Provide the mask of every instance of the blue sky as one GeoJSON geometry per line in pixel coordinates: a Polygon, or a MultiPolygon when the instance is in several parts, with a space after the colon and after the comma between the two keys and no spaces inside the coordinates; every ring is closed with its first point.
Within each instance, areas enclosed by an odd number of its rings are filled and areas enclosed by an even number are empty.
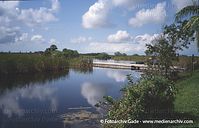
{"type": "MultiPolygon", "coordinates": [[[[20,51],[24,52],[44,50],[52,44],[56,44],[61,51],[64,48],[68,48],[77,50],[82,53],[99,52],[106,52],[112,54],[117,51],[124,52],[128,54],[144,54],[145,48],[145,44],[148,43],[160,34],[164,25],[172,23],[174,19],[174,14],[179,10],[185,6],[191,4],[191,0],[33,0],[31,1],[8,1],[0,2],[0,51],[13,51],[17,52],[20,51]]],[[[191,48],[184,51],[183,54],[198,54],[195,43],[189,47],[191,48]]]]}

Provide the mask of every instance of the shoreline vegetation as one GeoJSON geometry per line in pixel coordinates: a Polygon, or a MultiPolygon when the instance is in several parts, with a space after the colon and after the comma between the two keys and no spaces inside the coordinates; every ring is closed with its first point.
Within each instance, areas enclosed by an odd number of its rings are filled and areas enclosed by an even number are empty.
{"type": "MultiPolygon", "coordinates": [[[[44,51],[40,51],[32,53],[32,52],[27,53],[15,52],[17,53],[5,52],[0,52],[0,75],[9,75],[7,76],[14,75],[32,74],[39,73],[50,73],[64,71],[71,69],[81,72],[92,72],[93,68],[93,65],[92,60],[94,59],[105,60],[109,59],[121,61],[127,61],[142,62],[146,64],[147,64],[147,59],[151,57],[144,55],[133,54],[135,55],[127,55],[124,53],[116,52],[115,55],[110,55],[106,53],[95,53],[81,54],[74,50],[66,49],[66,48],[61,51],[57,50],[57,49],[56,45],[52,45],[44,51]]],[[[191,71],[192,69],[192,57],[190,56],[180,55],[182,56],[178,56],[178,60],[177,61],[173,61],[174,65],[178,66],[182,68],[186,69],[186,71],[191,71]]],[[[198,69],[199,65],[199,56],[195,56],[194,59],[195,65],[194,69],[198,69]]],[[[173,80],[179,80],[178,76],[173,80]]]]}
{"type": "Polygon", "coordinates": [[[92,60],[84,57],[80,57],[78,52],[73,50],[67,49],[63,49],[63,51],[58,51],[56,45],[51,45],[49,49],[48,47],[43,53],[43,51],[32,53],[9,53],[11,52],[5,53],[0,53],[0,75],[19,74],[26,74],[30,73],[35,74],[33,73],[52,72],[57,72],[63,70],[67,70],[70,68],[92,68],[92,60]]]}
{"type": "MultiPolygon", "coordinates": [[[[121,61],[134,61],[140,63],[146,63],[149,57],[149,56],[134,54],[136,55],[109,55],[106,53],[96,53],[84,54],[80,54],[76,51],[68,49],[65,49],[62,51],[55,49],[54,50],[47,48],[47,50],[43,52],[43,51],[36,52],[32,53],[23,53],[17,52],[19,53],[1,52],[0,55],[0,74],[12,74],[10,73],[17,74],[33,73],[46,72],[56,72],[61,70],[65,70],[70,68],[79,69],[90,69],[93,67],[92,62],[93,59],[100,59],[105,60],[109,59],[121,61]]],[[[173,61],[174,65],[184,68],[188,71],[190,71],[192,67],[191,65],[192,63],[192,57],[190,56],[185,56],[183,55],[178,57],[178,61],[173,61]]],[[[199,57],[195,55],[194,60],[195,62],[199,62],[199,57]]],[[[195,67],[196,68],[198,68],[198,63],[197,63],[195,67]]]]}

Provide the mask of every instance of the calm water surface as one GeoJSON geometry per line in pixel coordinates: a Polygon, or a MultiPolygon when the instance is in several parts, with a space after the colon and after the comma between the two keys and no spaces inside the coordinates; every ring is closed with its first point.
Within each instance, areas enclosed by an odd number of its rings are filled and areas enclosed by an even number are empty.
{"type": "Polygon", "coordinates": [[[120,89],[125,86],[127,74],[132,74],[135,80],[138,80],[140,76],[140,73],[134,71],[121,69],[94,68],[89,70],[76,70],[72,69],[67,71],[62,72],[41,74],[14,76],[6,76],[0,78],[0,128],[52,128],[87,127],[99,127],[99,121],[98,119],[102,117],[102,111],[94,105],[103,99],[101,98],[106,95],[112,96],[115,98],[119,98],[121,95],[120,89]]]}

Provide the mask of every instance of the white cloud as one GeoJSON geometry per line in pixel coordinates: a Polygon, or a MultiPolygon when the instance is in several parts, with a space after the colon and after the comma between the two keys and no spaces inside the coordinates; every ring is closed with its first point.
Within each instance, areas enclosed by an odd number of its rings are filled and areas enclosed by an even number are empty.
{"type": "Polygon", "coordinates": [[[15,42],[15,40],[21,36],[20,32],[20,28],[18,27],[5,27],[0,25],[0,44],[11,43],[15,42]]]}
{"type": "Polygon", "coordinates": [[[16,38],[15,42],[16,40],[16,42],[23,41],[21,42],[28,41],[28,33],[22,33],[20,37],[16,38]]]}
{"type": "Polygon", "coordinates": [[[111,8],[111,6],[109,2],[111,1],[108,0],[99,0],[94,4],[89,8],[89,9],[82,17],[82,23],[83,27],[88,29],[89,28],[96,28],[109,26],[109,23],[107,19],[109,11],[111,8]]]}
{"type": "Polygon", "coordinates": [[[128,43],[119,43],[103,42],[94,42],[88,43],[90,44],[86,47],[85,52],[106,52],[112,54],[115,52],[120,51],[118,52],[127,53],[136,53],[143,54],[146,49],[146,44],[151,42],[151,41],[157,37],[158,37],[159,34],[155,34],[151,35],[147,34],[142,34],[144,35],[137,35],[132,41],[132,43],[126,42],[128,43]]]}
{"type": "Polygon", "coordinates": [[[90,7],[88,11],[82,16],[82,23],[83,27],[88,29],[92,28],[96,28],[109,27],[113,25],[108,18],[109,15],[111,11],[112,10],[117,7],[124,7],[130,9],[134,9],[138,4],[143,2],[144,0],[111,0],[99,0],[91,6],[90,7]]]}
{"type": "Polygon", "coordinates": [[[14,9],[15,8],[19,5],[19,1],[0,1],[0,8],[10,9],[14,9]]]}
{"type": "Polygon", "coordinates": [[[74,38],[69,41],[72,43],[89,43],[92,39],[92,37],[87,37],[79,36],[81,37],[74,38]]]}
{"type": "Polygon", "coordinates": [[[118,51],[121,52],[129,52],[135,50],[133,45],[129,43],[115,43],[99,42],[92,42],[92,44],[91,42],[87,48],[86,47],[87,52],[102,52],[113,53],[118,51]]]}
{"type": "Polygon", "coordinates": [[[118,43],[131,42],[133,38],[130,34],[126,31],[119,30],[119,32],[118,30],[116,34],[112,34],[108,36],[107,41],[108,39],[108,42],[114,43],[118,43]]]}
{"type": "Polygon", "coordinates": [[[48,43],[51,44],[59,44],[60,42],[53,38],[51,38],[48,43]]]}
{"type": "Polygon", "coordinates": [[[161,34],[155,34],[151,35],[147,34],[142,34],[144,35],[139,35],[135,37],[134,42],[138,43],[137,44],[137,49],[142,50],[144,52],[146,49],[146,44],[150,44],[151,42],[152,41],[160,35],[161,34]]]}
{"type": "Polygon", "coordinates": [[[31,27],[33,27],[33,26],[42,24],[47,23],[53,21],[57,21],[57,19],[52,12],[48,9],[44,7],[42,7],[38,9],[31,9],[33,8],[27,9],[22,9],[20,12],[19,17],[18,15],[18,20],[22,21],[23,22],[27,25],[31,27]]]}
{"type": "Polygon", "coordinates": [[[129,21],[129,25],[133,27],[140,27],[146,24],[151,23],[163,23],[165,20],[166,16],[166,12],[165,8],[166,6],[166,2],[162,2],[164,3],[158,3],[155,8],[151,9],[143,9],[137,12],[135,17],[131,18],[129,21]]]}
{"type": "Polygon", "coordinates": [[[17,17],[19,21],[23,22],[27,25],[31,27],[38,25],[43,24],[54,21],[57,21],[58,20],[55,15],[58,10],[59,10],[60,6],[60,4],[58,0],[51,0],[51,7],[52,8],[42,7],[35,9],[31,8],[27,9],[18,9],[18,15],[17,17]]]}
{"type": "Polygon", "coordinates": [[[133,9],[137,6],[139,6],[137,5],[141,3],[145,0],[111,0],[113,1],[113,5],[117,7],[127,7],[129,9],[133,9]]]}
{"type": "Polygon", "coordinates": [[[60,8],[60,4],[58,0],[52,0],[52,5],[51,10],[57,12],[60,8]]]}
{"type": "Polygon", "coordinates": [[[144,44],[149,43],[153,40],[159,36],[159,34],[150,35],[148,34],[142,34],[144,35],[139,35],[135,37],[135,42],[144,44]]]}
{"type": "Polygon", "coordinates": [[[44,42],[45,40],[42,35],[34,35],[31,37],[31,41],[35,42],[40,43],[44,42]]]}
{"type": "Polygon", "coordinates": [[[175,5],[177,9],[177,11],[178,11],[188,5],[192,5],[193,4],[192,0],[171,0],[173,5],[175,5]]]}
{"type": "Polygon", "coordinates": [[[51,2],[52,6],[48,8],[46,7],[42,7],[34,9],[33,8],[25,9],[19,8],[19,1],[0,1],[0,31],[0,43],[13,43],[17,42],[22,41],[24,40],[26,35],[23,34],[28,32],[22,32],[22,30],[26,30],[27,28],[27,26],[32,27],[39,26],[49,22],[56,21],[57,19],[55,15],[59,8],[59,1],[57,0],[52,0],[51,2]],[[20,29],[18,29],[19,27],[17,26],[20,26],[20,29]]]}

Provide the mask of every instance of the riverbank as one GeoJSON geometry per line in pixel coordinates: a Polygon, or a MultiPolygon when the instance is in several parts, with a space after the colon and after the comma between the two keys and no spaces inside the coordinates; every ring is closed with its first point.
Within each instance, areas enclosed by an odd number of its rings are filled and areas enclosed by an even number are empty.
{"type": "Polygon", "coordinates": [[[57,71],[65,69],[69,67],[69,64],[67,60],[61,57],[55,57],[47,56],[40,54],[24,54],[26,53],[20,54],[21,53],[15,54],[11,54],[7,53],[9,54],[0,54],[0,74],[9,74],[14,73],[12,74],[23,73],[29,73],[44,72],[53,71],[57,71]]]}
{"type": "Polygon", "coordinates": [[[92,68],[92,61],[82,57],[75,57],[67,58],[63,56],[49,56],[44,54],[32,53],[3,53],[5,54],[0,54],[0,73],[1,75],[12,74],[23,74],[30,73],[49,72],[55,72],[63,70],[67,70],[70,68],[92,68]]]}
{"type": "Polygon", "coordinates": [[[188,117],[193,119],[197,126],[198,126],[199,122],[199,107],[198,109],[199,103],[199,70],[198,70],[191,74],[192,73],[189,73],[183,74],[180,79],[176,82],[176,86],[177,90],[178,90],[176,95],[174,104],[175,112],[182,114],[182,117],[185,118],[188,116],[188,117]]]}

